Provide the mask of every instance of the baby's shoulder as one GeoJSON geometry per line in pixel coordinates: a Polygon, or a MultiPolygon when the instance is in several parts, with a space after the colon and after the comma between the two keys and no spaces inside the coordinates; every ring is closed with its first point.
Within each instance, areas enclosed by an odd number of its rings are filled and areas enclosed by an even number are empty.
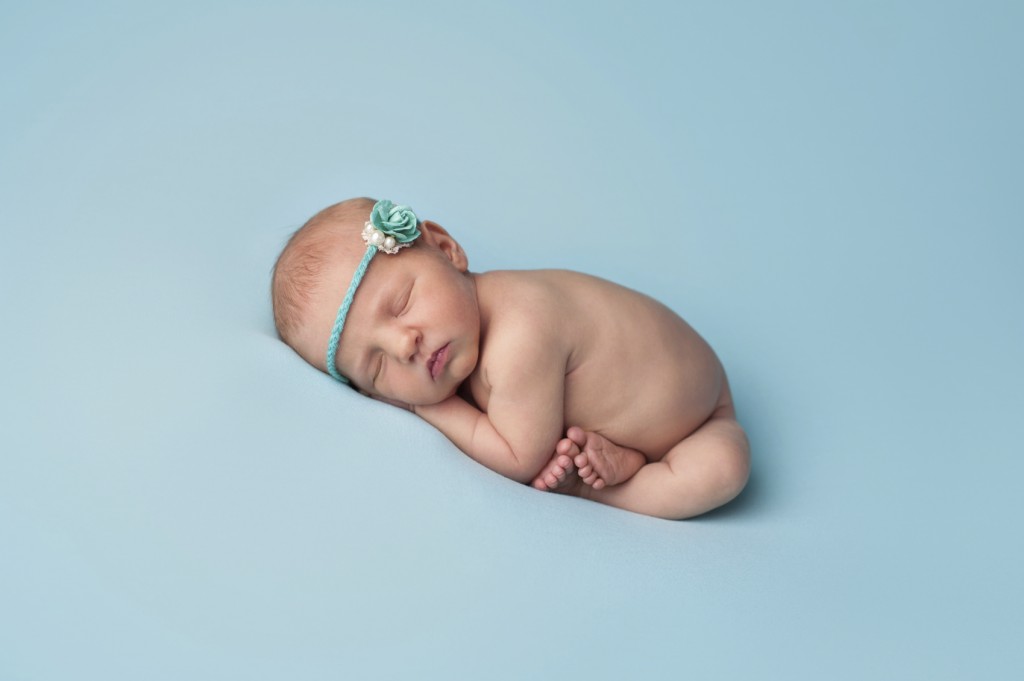
{"type": "Polygon", "coordinates": [[[535,304],[554,304],[579,290],[609,285],[609,282],[594,276],[575,271],[558,269],[540,269],[536,270],[498,270],[484,273],[478,276],[494,288],[511,297],[504,302],[510,303],[514,302],[513,298],[518,300],[525,299],[535,304]]]}
{"type": "Polygon", "coordinates": [[[486,324],[487,343],[493,348],[517,352],[522,352],[537,348],[552,348],[558,339],[564,337],[563,327],[566,322],[566,300],[560,293],[560,277],[557,271],[549,270],[527,271],[495,271],[479,275],[478,283],[486,324]]]}
{"type": "Polygon", "coordinates": [[[481,275],[478,286],[485,287],[491,323],[504,330],[516,329],[531,330],[538,328],[549,328],[565,315],[571,281],[578,273],[560,270],[510,270],[488,272],[481,275]]]}
{"type": "Polygon", "coordinates": [[[518,322],[560,325],[580,322],[582,318],[591,318],[595,311],[634,302],[630,299],[638,294],[622,286],[598,277],[570,270],[546,269],[542,270],[521,270],[488,272],[483,275],[494,293],[491,298],[495,313],[518,322]]]}

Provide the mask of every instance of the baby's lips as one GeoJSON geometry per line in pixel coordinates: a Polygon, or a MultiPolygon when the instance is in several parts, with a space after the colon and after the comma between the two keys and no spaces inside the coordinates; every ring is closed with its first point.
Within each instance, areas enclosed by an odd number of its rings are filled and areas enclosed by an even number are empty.
{"type": "Polygon", "coordinates": [[[427,363],[428,372],[429,372],[432,379],[435,379],[439,373],[438,368],[438,364],[447,359],[447,349],[449,345],[447,342],[432,354],[427,363]]]}

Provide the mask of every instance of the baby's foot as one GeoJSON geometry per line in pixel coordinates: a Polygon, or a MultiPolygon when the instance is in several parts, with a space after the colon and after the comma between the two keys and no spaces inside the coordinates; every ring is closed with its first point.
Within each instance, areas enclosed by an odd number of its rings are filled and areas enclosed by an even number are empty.
{"type": "Polygon", "coordinates": [[[597,433],[585,431],[578,427],[571,427],[567,433],[568,437],[576,446],[579,451],[573,458],[579,476],[583,482],[597,490],[624,482],[637,473],[641,467],[647,463],[646,458],[640,453],[634,450],[623,448],[597,433]]]}
{"type": "Polygon", "coordinates": [[[568,492],[570,488],[578,485],[579,480],[572,460],[580,451],[576,444],[567,438],[563,438],[556,446],[556,451],[552,458],[531,483],[535,488],[543,491],[568,492]]]}

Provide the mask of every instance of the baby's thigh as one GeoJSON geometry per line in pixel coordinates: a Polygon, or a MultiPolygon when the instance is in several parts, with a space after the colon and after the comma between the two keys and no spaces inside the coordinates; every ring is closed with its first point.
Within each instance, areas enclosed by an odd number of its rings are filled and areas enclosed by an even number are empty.
{"type": "Polygon", "coordinates": [[[732,396],[726,377],[720,363],[714,359],[682,375],[679,379],[669,378],[663,381],[664,389],[649,405],[640,421],[645,429],[642,437],[648,441],[645,451],[650,461],[662,460],[665,455],[681,441],[695,433],[712,418],[735,418],[732,396]]]}
{"type": "Polygon", "coordinates": [[[699,500],[698,513],[720,506],[736,497],[746,485],[750,474],[750,445],[745,433],[735,418],[732,404],[724,401],[714,414],[694,432],[671,449],[662,460],[667,466],[672,478],[685,481],[686,491],[685,497],[691,503],[699,500]]]}

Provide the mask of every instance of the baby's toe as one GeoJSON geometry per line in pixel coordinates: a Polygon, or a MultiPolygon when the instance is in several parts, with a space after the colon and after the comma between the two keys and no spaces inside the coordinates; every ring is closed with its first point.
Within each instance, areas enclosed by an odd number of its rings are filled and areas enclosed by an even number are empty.
{"type": "Polygon", "coordinates": [[[563,438],[556,444],[556,454],[570,456],[575,456],[579,451],[579,447],[574,441],[567,438],[563,438]]]}
{"type": "Polygon", "coordinates": [[[568,439],[576,444],[578,447],[583,448],[586,444],[587,437],[585,431],[579,427],[574,426],[569,428],[566,434],[568,439]]]}

